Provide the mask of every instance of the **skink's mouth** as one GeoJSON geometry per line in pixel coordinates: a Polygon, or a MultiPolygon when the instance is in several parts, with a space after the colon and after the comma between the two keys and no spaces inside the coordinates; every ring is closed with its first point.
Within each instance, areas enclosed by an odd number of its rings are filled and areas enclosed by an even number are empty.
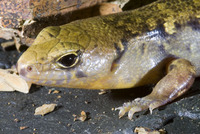
{"type": "Polygon", "coordinates": [[[62,72],[60,72],[60,77],[58,72],[55,72],[58,74],[56,75],[54,71],[50,71],[48,70],[44,71],[40,71],[33,65],[26,65],[21,63],[17,63],[16,68],[17,66],[17,70],[19,74],[19,76],[28,82],[40,85],[46,85],[50,86],[63,84],[66,80],[66,78],[61,77],[62,72]]]}
{"type": "Polygon", "coordinates": [[[31,78],[27,77],[31,75],[30,74],[33,70],[34,69],[30,66],[28,66],[26,65],[21,63],[17,63],[16,66],[18,72],[20,77],[22,78],[28,82],[33,82],[33,83],[37,81],[36,77],[35,79],[33,78],[31,78]]]}

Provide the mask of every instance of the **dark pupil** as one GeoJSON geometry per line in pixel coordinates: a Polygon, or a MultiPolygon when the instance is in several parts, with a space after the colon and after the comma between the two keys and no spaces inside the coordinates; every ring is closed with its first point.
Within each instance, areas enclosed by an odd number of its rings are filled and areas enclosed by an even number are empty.
{"type": "Polygon", "coordinates": [[[67,67],[69,67],[75,63],[77,56],[73,54],[69,54],[69,55],[64,56],[60,59],[58,61],[59,63],[67,67]]]}

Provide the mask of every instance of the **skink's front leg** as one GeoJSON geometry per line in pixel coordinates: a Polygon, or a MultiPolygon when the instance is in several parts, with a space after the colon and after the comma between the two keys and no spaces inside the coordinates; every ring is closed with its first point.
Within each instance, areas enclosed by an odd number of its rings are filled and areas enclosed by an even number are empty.
{"type": "Polygon", "coordinates": [[[176,59],[171,62],[168,66],[168,71],[167,75],[158,82],[154,88],[151,94],[148,95],[142,98],[138,98],[131,102],[126,103],[121,107],[115,109],[119,110],[119,115],[120,119],[127,111],[128,113],[128,118],[132,120],[133,113],[138,112],[149,108],[149,109],[152,114],[152,110],[169,102],[173,100],[178,97],[184,93],[190,88],[194,81],[195,77],[195,67],[188,61],[184,59],[176,59]]]}

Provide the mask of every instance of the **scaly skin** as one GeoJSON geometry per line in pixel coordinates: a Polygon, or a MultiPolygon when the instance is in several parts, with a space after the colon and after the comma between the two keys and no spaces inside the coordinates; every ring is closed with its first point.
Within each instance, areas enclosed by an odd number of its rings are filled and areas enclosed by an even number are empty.
{"type": "MultiPolygon", "coordinates": [[[[200,75],[200,30],[200,0],[160,0],[151,4],[133,11],[124,12],[112,15],[95,17],[83,20],[79,20],[65,25],[48,27],[42,30],[32,45],[20,58],[17,66],[19,74],[25,79],[30,82],[42,85],[64,87],[71,88],[94,89],[121,89],[134,87],[152,83],[157,83],[151,94],[145,97],[137,99],[130,103],[126,103],[121,107],[117,108],[120,110],[119,116],[122,117],[125,113],[129,111],[129,120],[134,113],[148,108],[152,111],[155,108],[165,104],[181,95],[190,88],[195,78],[200,75]],[[59,61],[68,54],[77,55],[77,60],[71,65],[66,67],[59,61]],[[164,70],[168,67],[168,71],[164,70]]],[[[65,59],[64,64],[69,62],[65,59]]]]}

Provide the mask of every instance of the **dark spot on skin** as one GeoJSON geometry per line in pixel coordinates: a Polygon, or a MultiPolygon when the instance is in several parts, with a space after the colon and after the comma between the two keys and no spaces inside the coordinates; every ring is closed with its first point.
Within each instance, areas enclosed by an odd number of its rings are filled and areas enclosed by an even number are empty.
{"type": "Polygon", "coordinates": [[[130,36],[131,34],[131,38],[135,38],[135,37],[139,36],[139,33],[133,33],[135,34],[131,33],[130,36]]]}
{"type": "Polygon", "coordinates": [[[50,33],[47,34],[51,37],[54,37],[54,35],[50,33]]]}
{"type": "Polygon", "coordinates": [[[117,65],[123,55],[127,49],[128,43],[125,39],[121,39],[121,43],[123,47],[119,46],[121,44],[114,43],[114,46],[116,50],[117,56],[117,58],[113,61],[110,71],[112,72],[115,68],[116,66],[117,68],[117,65]]]}
{"type": "Polygon", "coordinates": [[[79,55],[81,55],[81,51],[79,50],[76,51],[77,55],[81,56],[79,55]]]}
{"type": "Polygon", "coordinates": [[[96,44],[95,43],[94,48],[97,48],[99,46],[96,44]]]}
{"type": "Polygon", "coordinates": [[[160,52],[165,52],[165,49],[163,44],[161,44],[157,47],[159,47],[160,52]]]}
{"type": "Polygon", "coordinates": [[[128,43],[125,39],[121,39],[121,43],[123,47],[117,46],[120,44],[114,43],[114,47],[115,47],[117,54],[117,58],[113,61],[115,62],[119,62],[119,60],[120,60],[124,53],[127,49],[128,43]]]}
{"type": "Polygon", "coordinates": [[[169,69],[170,71],[176,67],[176,66],[172,64],[172,65],[169,66],[169,69]]]}
{"type": "Polygon", "coordinates": [[[195,30],[199,31],[200,29],[200,21],[199,23],[200,19],[194,18],[196,19],[191,19],[190,22],[189,20],[187,24],[194,30],[197,31],[195,30]]]}
{"type": "Polygon", "coordinates": [[[60,44],[64,49],[65,47],[63,42],[60,42],[60,44]]]}
{"type": "MultiPolygon", "coordinates": [[[[165,28],[163,24],[161,24],[156,27],[158,28],[156,28],[159,32],[160,37],[165,38],[170,35],[165,31],[165,28]]],[[[158,24],[159,24],[159,23],[158,22],[158,24]]]]}
{"type": "Polygon", "coordinates": [[[86,77],[88,76],[81,71],[79,69],[76,73],[76,77],[79,78],[86,77]]]}
{"type": "Polygon", "coordinates": [[[175,27],[177,30],[181,28],[181,24],[180,24],[176,22],[174,22],[175,27]]]}
{"type": "Polygon", "coordinates": [[[186,46],[186,50],[191,53],[191,44],[187,44],[186,46]]]}
{"type": "Polygon", "coordinates": [[[141,54],[144,54],[145,44],[146,43],[142,43],[141,50],[141,54]]]}
{"type": "Polygon", "coordinates": [[[39,60],[43,61],[45,58],[43,57],[39,60]]]}
{"type": "Polygon", "coordinates": [[[118,56],[120,56],[122,51],[124,51],[116,44],[118,43],[114,43],[114,46],[116,50],[118,56]]]}
{"type": "Polygon", "coordinates": [[[125,39],[121,39],[122,44],[124,47],[124,51],[126,51],[128,46],[128,41],[125,39]]]}

